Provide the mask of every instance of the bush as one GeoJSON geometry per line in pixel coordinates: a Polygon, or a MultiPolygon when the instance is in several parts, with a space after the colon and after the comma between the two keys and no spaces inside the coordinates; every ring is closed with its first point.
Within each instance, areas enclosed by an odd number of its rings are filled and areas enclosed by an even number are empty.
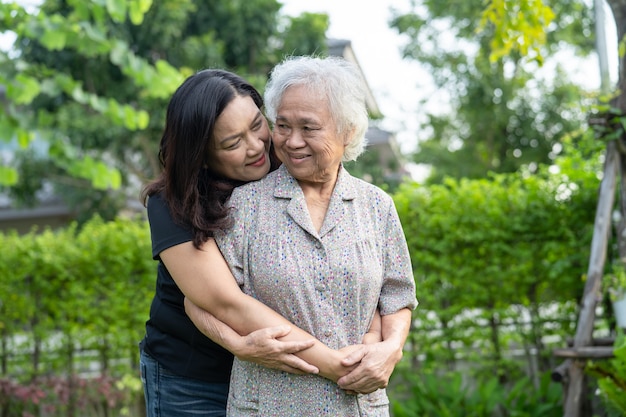
{"type": "Polygon", "coordinates": [[[551,382],[549,372],[541,376],[539,385],[535,386],[530,378],[523,377],[513,384],[502,384],[499,378],[495,376],[479,381],[474,380],[463,372],[450,372],[442,374],[428,373],[417,373],[413,371],[404,373],[399,377],[402,381],[397,389],[397,399],[392,400],[393,416],[399,417],[560,417],[562,413],[561,399],[562,395],[561,386],[551,382]]]}
{"type": "MultiPolygon", "coordinates": [[[[410,336],[410,346],[421,366],[445,364],[452,369],[459,360],[484,364],[486,374],[505,374],[509,372],[507,363],[512,350],[518,351],[530,361],[539,358],[541,371],[551,367],[547,343],[564,343],[565,338],[574,333],[578,300],[582,293],[592,233],[597,191],[579,188],[573,180],[566,177],[525,176],[516,173],[475,180],[449,180],[441,185],[424,186],[416,183],[404,183],[394,197],[407,239],[414,269],[419,306],[415,313],[415,326],[410,336]]],[[[526,369],[534,369],[529,363],[526,369]]]]}
{"type": "MultiPolygon", "coordinates": [[[[81,399],[88,400],[93,411],[99,394],[102,403],[121,408],[118,403],[127,401],[126,397],[116,397],[114,388],[124,381],[138,380],[138,344],[142,337],[154,288],[156,263],[152,259],[148,224],[143,220],[118,219],[109,223],[95,217],[80,228],[75,223],[63,230],[34,230],[23,236],[12,233],[0,234],[0,246],[4,249],[0,261],[0,356],[2,384],[2,405],[5,411],[16,407],[34,415],[33,407],[42,410],[57,410],[57,415],[74,415],[65,411],[59,412],[61,405],[77,411],[81,399]],[[60,392],[77,401],[66,402],[60,392]]],[[[131,391],[135,396],[140,389],[131,391]]]]}
{"type": "Polygon", "coordinates": [[[626,338],[621,330],[617,336],[614,343],[614,358],[607,361],[602,361],[590,362],[586,369],[590,374],[596,377],[600,396],[602,398],[610,412],[615,413],[610,415],[622,416],[626,415],[626,338]]]}

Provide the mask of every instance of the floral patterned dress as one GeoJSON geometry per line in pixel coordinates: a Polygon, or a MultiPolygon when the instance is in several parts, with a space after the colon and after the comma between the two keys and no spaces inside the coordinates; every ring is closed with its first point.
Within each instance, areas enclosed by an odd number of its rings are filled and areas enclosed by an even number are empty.
{"type": "MultiPolygon", "coordinates": [[[[301,188],[283,166],[263,179],[237,188],[229,201],[234,208],[234,226],[226,233],[218,233],[215,238],[243,291],[261,301],[302,329],[307,331],[333,349],[360,343],[378,306],[382,315],[394,313],[404,308],[416,308],[415,287],[406,240],[392,199],[379,188],[353,177],[341,167],[324,222],[319,232],[313,227],[301,188]]],[[[228,408],[228,416],[261,416],[265,417],[322,416],[389,416],[388,398],[384,389],[365,395],[348,395],[333,382],[316,375],[295,375],[235,359],[232,372],[228,408]]]]}

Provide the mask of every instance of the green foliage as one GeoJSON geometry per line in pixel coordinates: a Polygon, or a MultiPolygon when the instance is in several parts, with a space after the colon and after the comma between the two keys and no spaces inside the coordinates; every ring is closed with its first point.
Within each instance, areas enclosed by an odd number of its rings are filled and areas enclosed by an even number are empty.
{"type": "Polygon", "coordinates": [[[489,2],[482,15],[479,30],[484,30],[488,23],[492,24],[494,29],[490,44],[491,52],[489,57],[490,61],[494,62],[510,54],[514,51],[526,58],[531,51],[534,55],[528,58],[534,59],[542,65],[543,61],[541,49],[546,43],[546,30],[555,17],[553,11],[540,0],[495,0],[489,2]]]}
{"type": "MultiPolygon", "coordinates": [[[[184,74],[162,59],[146,58],[136,54],[127,38],[120,36],[119,26],[133,27],[134,23],[126,23],[127,13],[135,23],[140,23],[153,2],[144,0],[129,0],[109,2],[59,2],[51,0],[43,3],[40,10],[32,13],[14,3],[0,3],[0,32],[11,31],[18,36],[13,50],[0,52],[1,84],[6,86],[6,103],[0,110],[3,121],[3,139],[8,141],[17,136],[20,147],[29,147],[34,138],[49,144],[46,158],[55,176],[46,182],[62,188],[78,179],[78,188],[114,191],[128,181],[126,165],[111,163],[112,151],[123,143],[128,155],[134,152],[128,148],[127,137],[142,136],[138,133],[149,126],[149,110],[136,100],[162,100],[170,95],[183,79],[184,74]],[[108,140],[97,146],[93,138],[106,135],[108,140]],[[116,134],[125,136],[112,139],[116,134]],[[117,83],[121,88],[111,88],[117,83]],[[80,126],[87,126],[81,132],[80,126]]],[[[24,168],[16,157],[8,168],[10,172],[23,174],[24,168]]],[[[9,185],[22,184],[23,180],[15,177],[9,185]]]]}
{"type": "Polygon", "coordinates": [[[571,48],[585,55],[593,46],[588,40],[576,34],[576,30],[592,33],[593,21],[584,2],[540,1],[515,1],[501,0],[487,3],[479,0],[455,2],[455,8],[444,2],[427,1],[407,14],[397,15],[390,24],[409,39],[404,49],[405,57],[418,61],[428,69],[441,93],[435,97],[445,97],[449,108],[435,110],[426,114],[415,162],[432,166],[430,182],[441,183],[446,176],[457,178],[485,178],[492,172],[502,173],[513,172],[525,167],[534,173],[539,165],[551,163],[560,150],[560,144],[564,137],[579,129],[585,117],[581,104],[586,101],[582,89],[571,82],[566,71],[553,60],[553,55],[567,44],[575,45],[571,48]],[[529,63],[527,58],[554,62],[556,69],[550,77],[541,76],[537,63],[529,63]],[[536,51],[531,57],[522,55],[526,48],[536,51]],[[552,17],[549,10],[554,12],[553,22],[546,26],[552,17]]]}
{"type": "Polygon", "coordinates": [[[281,4],[275,0],[234,1],[208,0],[70,0],[44,0],[39,8],[25,8],[16,3],[0,3],[0,32],[14,34],[18,37],[11,51],[0,51],[0,84],[6,86],[6,100],[0,107],[0,140],[9,143],[9,150],[33,148],[44,142],[46,153],[31,163],[23,158],[14,158],[0,168],[0,186],[21,188],[12,196],[25,198],[19,201],[24,205],[32,204],[36,182],[23,177],[37,164],[50,173],[38,185],[51,187],[82,219],[96,213],[107,219],[113,219],[130,195],[138,195],[138,185],[157,175],[160,168],[157,157],[167,100],[185,77],[202,68],[217,67],[236,71],[262,90],[269,70],[285,53],[284,46],[291,52],[305,53],[324,50],[328,19],[326,15],[305,14],[279,25],[281,4]]]}
{"type": "Polygon", "coordinates": [[[381,151],[374,146],[368,146],[363,154],[355,161],[351,161],[344,164],[344,167],[354,176],[364,179],[369,182],[380,187],[389,193],[393,193],[405,179],[398,174],[399,168],[399,161],[395,158],[381,158],[381,151]]]}
{"type": "Polygon", "coordinates": [[[461,372],[451,372],[440,375],[427,372],[417,372],[413,371],[401,374],[402,383],[397,390],[398,399],[392,400],[393,415],[397,417],[494,417],[498,416],[523,417],[554,417],[563,415],[561,403],[562,389],[560,385],[551,382],[549,373],[542,375],[537,386],[528,377],[523,377],[511,384],[502,384],[497,377],[491,376],[481,380],[475,380],[461,372]]]}
{"type": "Polygon", "coordinates": [[[617,336],[614,343],[614,358],[607,361],[597,361],[589,363],[586,369],[589,373],[597,378],[600,395],[612,410],[622,416],[626,414],[626,338],[621,330],[617,336]]]}
{"type": "Polygon", "coordinates": [[[306,55],[310,54],[323,55],[327,54],[327,48],[325,36],[325,32],[329,25],[329,18],[327,14],[308,13],[304,13],[297,17],[290,18],[289,28],[284,39],[284,43],[282,47],[284,54],[289,55],[306,55]]]}
{"type": "Polygon", "coordinates": [[[81,229],[76,223],[62,230],[35,230],[21,236],[14,232],[0,234],[3,255],[0,259],[0,384],[0,415],[45,415],[51,417],[77,415],[88,417],[115,415],[139,415],[143,397],[137,369],[139,357],[138,344],[143,336],[145,322],[154,290],[156,263],[152,260],[148,224],[143,220],[118,219],[107,223],[96,217],[85,223],[81,229]]]}
{"type": "Polygon", "coordinates": [[[109,370],[114,377],[129,371],[138,358],[137,345],[143,335],[143,327],[153,291],[155,264],[151,257],[149,231],[146,222],[120,219],[106,223],[96,217],[79,229],[76,224],[66,229],[56,231],[46,230],[39,232],[35,230],[24,236],[10,233],[0,235],[0,243],[5,250],[0,265],[3,278],[0,284],[0,325],[3,350],[0,357],[7,375],[27,381],[31,377],[54,371],[70,374],[84,371],[91,361],[97,362],[101,370],[109,370]]]}
{"type": "MultiPolygon", "coordinates": [[[[416,354],[424,355],[426,364],[454,364],[459,360],[479,361],[487,372],[510,376],[510,365],[504,352],[510,349],[533,346],[541,359],[547,355],[543,340],[546,335],[565,337],[573,331],[576,303],[582,291],[592,233],[598,181],[593,170],[575,177],[562,174],[546,175],[499,174],[488,180],[448,180],[440,185],[402,184],[394,196],[411,254],[420,306],[416,312],[416,329],[411,335],[412,347],[416,354]],[[591,188],[581,186],[594,182],[595,186],[591,188]]],[[[526,347],[524,355],[531,356],[526,347]]]]}

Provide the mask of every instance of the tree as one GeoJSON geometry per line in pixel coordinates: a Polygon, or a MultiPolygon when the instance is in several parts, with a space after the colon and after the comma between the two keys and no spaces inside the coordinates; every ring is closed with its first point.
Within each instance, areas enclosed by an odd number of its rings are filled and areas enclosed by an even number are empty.
{"type": "MultiPolygon", "coordinates": [[[[592,339],[596,306],[599,301],[603,274],[608,248],[611,219],[614,212],[614,200],[616,196],[617,180],[620,179],[618,193],[621,219],[618,223],[616,233],[618,261],[622,266],[626,255],[626,173],[624,169],[626,162],[626,0],[607,0],[613,14],[617,30],[617,39],[619,47],[619,77],[616,89],[606,106],[599,106],[600,112],[593,117],[596,136],[606,142],[604,170],[597,205],[595,222],[585,286],[581,300],[578,322],[573,343],[574,349],[590,346],[592,339]]],[[[567,360],[561,367],[568,373],[563,378],[566,392],[564,404],[564,416],[569,417],[579,416],[586,401],[583,395],[584,371],[579,362],[567,360]]],[[[510,0],[493,1],[499,13],[489,14],[489,7],[485,13],[497,29],[506,29],[510,22],[506,11],[515,10],[515,3],[510,0]],[[499,14],[505,18],[500,20],[493,18],[499,14]]],[[[524,0],[521,4],[526,5],[534,1],[524,0]]],[[[596,6],[602,3],[596,2],[596,6]]],[[[541,15],[537,13],[534,17],[541,15]]]]}
{"type": "Polygon", "coordinates": [[[588,8],[581,2],[549,1],[550,9],[542,7],[542,1],[528,0],[517,2],[501,0],[490,2],[487,9],[481,0],[458,1],[453,4],[427,0],[408,14],[397,14],[390,24],[409,39],[404,51],[405,58],[417,60],[428,67],[442,96],[449,97],[450,111],[427,114],[423,128],[428,137],[419,143],[419,151],[414,158],[416,162],[433,165],[431,181],[439,182],[444,176],[478,178],[486,176],[488,172],[514,172],[524,165],[534,172],[540,164],[551,162],[559,152],[561,138],[579,128],[585,117],[578,103],[585,100],[580,88],[569,81],[565,70],[556,64],[554,78],[537,77],[544,61],[554,63],[554,55],[566,41],[577,54],[586,55],[592,49],[593,43],[589,36],[593,23],[588,8]]]}
{"type": "Polygon", "coordinates": [[[104,2],[96,0],[45,0],[37,10],[30,11],[14,3],[0,3],[0,32],[13,31],[18,35],[13,50],[0,52],[0,85],[6,86],[6,99],[0,111],[0,137],[6,142],[14,140],[24,149],[41,148],[42,152],[33,153],[7,161],[0,167],[0,183],[10,187],[9,192],[23,203],[33,202],[32,193],[49,185],[87,219],[96,211],[109,219],[130,199],[137,199],[139,184],[158,173],[157,151],[167,100],[185,77],[202,68],[219,67],[236,71],[262,90],[270,68],[284,56],[284,46],[304,54],[320,49],[319,40],[324,38],[329,19],[324,15],[309,15],[299,18],[286,18],[280,15],[280,3],[275,0],[234,1],[206,0],[115,0],[104,2]],[[17,175],[27,167],[30,171],[29,177],[17,175]],[[294,30],[298,32],[298,44],[291,38],[294,30]]]}

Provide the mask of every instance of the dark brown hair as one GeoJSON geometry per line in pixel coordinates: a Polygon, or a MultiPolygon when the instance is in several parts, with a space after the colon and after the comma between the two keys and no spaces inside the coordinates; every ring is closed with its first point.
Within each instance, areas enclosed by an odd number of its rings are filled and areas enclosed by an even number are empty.
{"type": "MultiPolygon", "coordinates": [[[[165,127],[160,143],[159,158],[162,169],[161,174],[143,189],[141,196],[144,206],[150,196],[160,193],[168,206],[174,221],[191,229],[193,236],[193,245],[198,247],[213,235],[215,231],[229,226],[227,201],[235,187],[243,183],[218,176],[211,169],[208,149],[212,144],[212,135],[216,121],[230,102],[237,96],[250,96],[260,110],[263,106],[263,99],[254,87],[236,74],[222,70],[211,69],[201,71],[187,78],[172,96],[167,109],[165,127]]],[[[270,153],[272,161],[272,170],[278,166],[278,161],[275,157],[272,149],[270,153]]]]}

